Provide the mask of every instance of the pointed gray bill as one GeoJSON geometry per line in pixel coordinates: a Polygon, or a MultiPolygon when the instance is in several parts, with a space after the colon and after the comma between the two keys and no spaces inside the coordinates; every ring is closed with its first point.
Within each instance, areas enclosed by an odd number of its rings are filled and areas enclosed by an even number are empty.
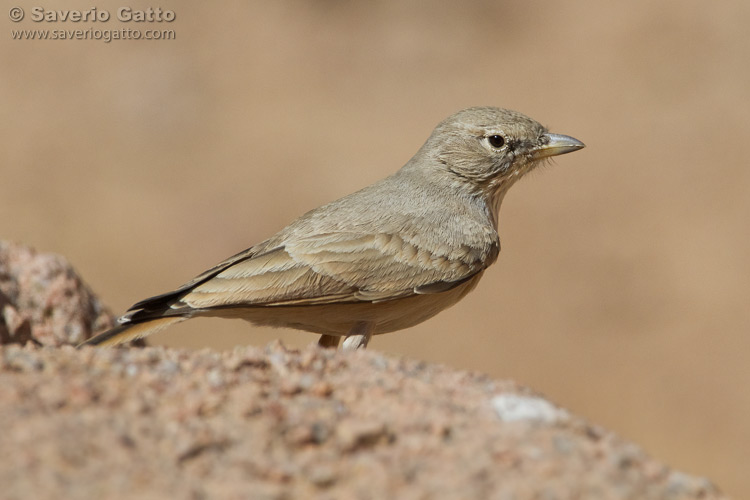
{"type": "Polygon", "coordinates": [[[535,149],[532,155],[534,159],[538,159],[565,154],[571,152],[576,151],[585,147],[585,144],[578,140],[570,136],[548,133],[544,135],[550,140],[546,144],[535,149]]]}

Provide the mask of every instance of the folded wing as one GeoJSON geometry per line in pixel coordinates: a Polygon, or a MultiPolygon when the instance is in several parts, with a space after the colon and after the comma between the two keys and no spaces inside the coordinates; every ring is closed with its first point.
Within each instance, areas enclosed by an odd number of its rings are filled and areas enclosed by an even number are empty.
{"type": "Polygon", "coordinates": [[[480,250],[470,248],[445,254],[435,250],[431,251],[408,242],[396,235],[344,232],[326,234],[290,241],[269,251],[234,261],[181,292],[176,305],[199,309],[247,305],[270,306],[321,304],[335,302],[383,301],[421,293],[436,293],[450,289],[484,269],[480,250]]]}

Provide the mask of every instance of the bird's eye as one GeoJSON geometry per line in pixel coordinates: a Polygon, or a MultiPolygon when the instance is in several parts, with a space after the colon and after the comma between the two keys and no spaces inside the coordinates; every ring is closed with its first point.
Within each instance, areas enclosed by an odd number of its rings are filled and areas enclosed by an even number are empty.
{"type": "Polygon", "coordinates": [[[489,143],[492,147],[497,149],[502,148],[505,144],[505,139],[503,136],[499,135],[492,135],[487,137],[487,139],[489,143]]]}

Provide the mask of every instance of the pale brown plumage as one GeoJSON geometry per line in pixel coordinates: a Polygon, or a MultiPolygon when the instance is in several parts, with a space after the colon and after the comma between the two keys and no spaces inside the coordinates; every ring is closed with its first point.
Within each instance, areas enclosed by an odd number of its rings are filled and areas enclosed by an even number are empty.
{"type": "Polygon", "coordinates": [[[455,114],[439,124],[417,154],[399,172],[360,191],[308,212],[271,238],[228,259],[174,291],[139,302],[120,318],[118,326],[85,342],[89,344],[113,344],[150,334],[175,322],[197,316],[239,317],[260,325],[291,327],[323,334],[321,345],[338,345],[338,336],[347,336],[345,347],[365,347],[371,335],[407,328],[425,320],[457,302],[476,285],[484,270],[496,260],[500,247],[497,232],[497,216],[501,200],[511,185],[544,158],[583,148],[583,144],[573,138],[547,133],[545,127],[517,112],[495,108],[471,108],[455,114]]]}

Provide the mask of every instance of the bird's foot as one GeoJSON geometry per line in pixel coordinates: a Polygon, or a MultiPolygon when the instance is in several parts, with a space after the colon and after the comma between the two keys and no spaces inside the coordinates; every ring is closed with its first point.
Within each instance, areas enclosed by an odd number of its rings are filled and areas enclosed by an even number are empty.
{"type": "Polygon", "coordinates": [[[373,324],[368,322],[357,322],[352,328],[345,338],[341,349],[346,351],[366,348],[372,336],[373,324]]]}

